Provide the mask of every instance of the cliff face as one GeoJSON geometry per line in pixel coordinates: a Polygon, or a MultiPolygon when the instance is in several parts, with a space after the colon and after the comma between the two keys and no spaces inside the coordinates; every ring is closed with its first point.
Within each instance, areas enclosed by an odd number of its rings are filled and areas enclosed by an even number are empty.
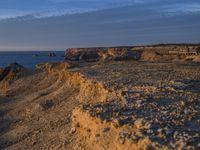
{"type": "Polygon", "coordinates": [[[24,67],[16,63],[13,63],[11,64],[7,67],[6,68],[2,68],[0,71],[0,81],[3,80],[7,80],[5,79],[10,80],[11,80],[17,76],[23,69],[24,71],[24,67]]]}
{"type": "Polygon", "coordinates": [[[65,54],[65,59],[68,60],[76,61],[81,60],[91,60],[96,61],[100,58],[99,57],[98,53],[102,50],[104,51],[104,49],[94,48],[87,49],[85,48],[71,48],[67,50],[65,54]]]}
{"type": "Polygon", "coordinates": [[[118,48],[119,47],[114,47],[112,48],[71,48],[66,51],[65,55],[65,59],[67,60],[76,61],[80,60],[91,61],[95,61],[104,60],[102,61],[109,60],[126,60],[137,59],[139,54],[133,51],[132,51],[130,47],[118,48]]]}
{"type": "MultiPolygon", "coordinates": [[[[136,60],[153,61],[174,60],[183,59],[187,58],[188,55],[200,55],[200,45],[178,44],[180,45],[174,44],[172,45],[156,45],[146,46],[126,47],[120,47],[100,48],[71,48],[66,50],[65,57],[66,60],[75,61],[98,61],[117,60],[136,60]]],[[[196,60],[196,57],[191,58],[196,60]]]]}

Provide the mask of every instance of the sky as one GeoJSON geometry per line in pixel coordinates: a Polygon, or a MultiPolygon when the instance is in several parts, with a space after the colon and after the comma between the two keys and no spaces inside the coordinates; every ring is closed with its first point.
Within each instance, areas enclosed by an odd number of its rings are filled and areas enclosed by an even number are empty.
{"type": "Polygon", "coordinates": [[[0,51],[17,50],[64,50],[70,47],[82,47],[105,46],[119,46],[164,43],[195,43],[200,42],[200,0],[117,0],[0,0],[0,51]]]}

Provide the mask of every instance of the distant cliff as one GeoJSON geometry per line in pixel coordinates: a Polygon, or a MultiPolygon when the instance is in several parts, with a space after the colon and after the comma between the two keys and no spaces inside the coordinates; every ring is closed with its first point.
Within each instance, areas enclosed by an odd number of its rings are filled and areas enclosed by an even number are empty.
{"type": "Polygon", "coordinates": [[[70,48],[66,50],[65,59],[67,60],[76,61],[80,60],[91,61],[95,61],[104,60],[102,61],[109,60],[125,60],[138,59],[140,54],[138,52],[134,51],[132,51],[132,47],[111,47],[109,48],[70,48]]]}
{"type": "Polygon", "coordinates": [[[200,55],[200,44],[161,44],[157,45],[153,45],[125,47],[109,47],[79,48],[70,48],[66,50],[65,57],[66,60],[75,61],[88,61],[88,62],[92,61],[97,61],[116,60],[114,61],[121,60],[145,60],[156,61],[168,59],[177,59],[173,57],[181,56],[181,58],[185,58],[190,55],[200,55]]]}

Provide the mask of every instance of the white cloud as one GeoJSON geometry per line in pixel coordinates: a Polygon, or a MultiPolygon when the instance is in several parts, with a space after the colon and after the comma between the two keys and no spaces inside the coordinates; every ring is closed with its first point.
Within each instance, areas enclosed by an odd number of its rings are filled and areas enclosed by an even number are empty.
{"type": "Polygon", "coordinates": [[[13,9],[0,9],[0,19],[3,19],[10,18],[18,16],[23,16],[27,14],[32,13],[30,12],[21,10],[13,9]]]}
{"type": "MultiPolygon", "coordinates": [[[[41,9],[34,9],[31,11],[24,11],[13,9],[1,9],[0,7],[0,20],[3,19],[10,18],[27,15],[31,15],[37,18],[56,16],[77,14],[95,11],[107,9],[112,8],[128,6],[133,6],[133,10],[134,9],[134,5],[139,5],[142,8],[144,3],[144,7],[143,9],[150,8],[156,10],[159,14],[164,15],[177,15],[181,14],[188,13],[200,12],[200,3],[193,0],[191,0],[196,2],[197,3],[192,2],[188,3],[188,2],[184,0],[182,1],[178,0],[172,1],[168,0],[164,0],[162,3],[158,0],[45,0],[48,1],[48,5],[43,6],[42,4],[40,8],[41,9]]],[[[135,7],[137,10],[137,6],[135,7]]]]}
{"type": "Polygon", "coordinates": [[[177,4],[165,6],[161,9],[163,13],[164,12],[167,15],[171,16],[178,15],[191,14],[196,13],[200,13],[200,3],[184,3],[182,4],[177,4]]]}

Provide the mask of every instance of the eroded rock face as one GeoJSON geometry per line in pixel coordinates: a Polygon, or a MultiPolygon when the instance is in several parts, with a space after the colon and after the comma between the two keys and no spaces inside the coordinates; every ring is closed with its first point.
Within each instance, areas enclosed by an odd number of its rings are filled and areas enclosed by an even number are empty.
{"type": "Polygon", "coordinates": [[[123,48],[71,48],[66,51],[65,58],[66,60],[77,61],[81,60],[90,61],[95,61],[104,60],[102,61],[111,60],[124,60],[137,59],[138,56],[139,58],[139,53],[137,52],[132,51],[131,48],[127,47],[123,48]]]}
{"type": "Polygon", "coordinates": [[[98,54],[101,50],[105,50],[104,49],[98,48],[87,48],[89,49],[85,48],[71,48],[67,50],[65,54],[65,59],[68,60],[75,61],[82,60],[93,61],[97,61],[99,58],[99,54],[98,54]]]}
{"type": "Polygon", "coordinates": [[[44,70],[45,72],[45,70],[49,72],[51,71],[49,70],[56,69],[62,71],[63,70],[70,69],[76,67],[78,67],[78,64],[76,64],[68,62],[56,62],[52,63],[45,63],[37,64],[36,67],[37,70],[44,70]]]}
{"type": "Polygon", "coordinates": [[[189,61],[187,60],[195,61],[199,61],[200,59],[200,52],[199,45],[182,44],[169,44],[167,45],[157,45],[145,46],[125,47],[117,47],[87,48],[71,48],[66,50],[65,57],[66,60],[75,61],[87,61],[89,62],[113,60],[117,61],[118,60],[138,60],[155,62],[166,61],[189,61]]]}
{"type": "Polygon", "coordinates": [[[114,80],[113,85],[117,88],[112,88],[117,93],[117,97],[113,101],[105,102],[88,103],[81,106],[74,110],[72,118],[73,125],[78,135],[77,142],[82,146],[84,142],[87,147],[83,147],[83,149],[93,149],[100,150],[104,148],[110,150],[117,149],[115,150],[128,149],[132,150],[139,149],[191,149],[198,149],[200,146],[198,141],[200,128],[199,127],[199,90],[199,75],[197,67],[193,70],[191,66],[172,64],[172,66],[166,65],[161,67],[161,63],[142,63],[140,67],[138,62],[126,62],[126,65],[131,65],[127,71],[123,70],[125,67],[125,62],[111,62],[114,64],[113,69],[109,64],[109,71],[106,68],[106,64],[102,67],[92,68],[91,73],[96,72],[94,78],[98,73],[105,73],[98,80],[103,81],[108,81],[109,83],[104,82],[111,88],[112,87],[111,79],[114,80]],[[119,78],[123,75],[114,76],[122,70],[123,74],[130,74],[122,79],[119,78]],[[120,66],[115,64],[122,64],[121,69],[120,66]],[[134,67],[133,63],[138,63],[134,67]],[[111,77],[112,71],[115,71],[111,77]],[[120,101],[116,100],[120,97],[120,101]],[[185,75],[180,76],[181,73],[185,75]],[[122,86],[119,84],[124,83],[122,86]],[[190,68],[190,71],[186,70],[190,68]],[[105,80],[103,78],[104,75],[105,80]]]}
{"type": "Polygon", "coordinates": [[[11,64],[5,68],[0,70],[0,81],[5,80],[10,80],[8,81],[13,80],[14,80],[14,79],[19,77],[21,72],[21,71],[25,69],[24,67],[16,63],[13,63],[11,64]]]}
{"type": "Polygon", "coordinates": [[[107,60],[113,60],[117,61],[120,60],[118,61],[123,60],[130,60],[139,59],[141,54],[141,52],[139,51],[132,51],[131,48],[110,48],[106,49],[106,51],[100,51],[99,53],[100,59],[104,61],[107,60]]]}

